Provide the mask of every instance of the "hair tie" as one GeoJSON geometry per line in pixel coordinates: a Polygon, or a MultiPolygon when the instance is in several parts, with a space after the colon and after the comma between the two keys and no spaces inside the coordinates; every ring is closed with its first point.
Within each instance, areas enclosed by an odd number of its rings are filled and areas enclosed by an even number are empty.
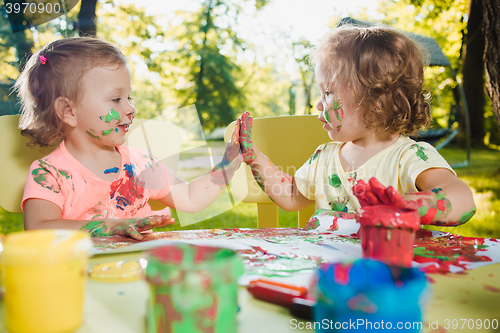
{"type": "Polygon", "coordinates": [[[42,55],[40,55],[39,58],[42,65],[45,65],[48,59],[44,56],[42,55]]]}

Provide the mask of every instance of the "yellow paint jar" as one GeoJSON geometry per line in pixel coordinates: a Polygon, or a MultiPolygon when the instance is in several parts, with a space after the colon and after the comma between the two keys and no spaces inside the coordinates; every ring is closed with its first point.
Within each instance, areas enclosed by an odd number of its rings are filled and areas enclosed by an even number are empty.
{"type": "Polygon", "coordinates": [[[82,322],[86,273],[87,264],[92,248],[92,243],[87,233],[81,231],[59,230],[35,230],[23,232],[14,233],[7,236],[3,244],[3,251],[0,255],[5,291],[4,305],[6,318],[7,330],[12,333],[50,333],[69,332],[78,328],[82,322]]]}

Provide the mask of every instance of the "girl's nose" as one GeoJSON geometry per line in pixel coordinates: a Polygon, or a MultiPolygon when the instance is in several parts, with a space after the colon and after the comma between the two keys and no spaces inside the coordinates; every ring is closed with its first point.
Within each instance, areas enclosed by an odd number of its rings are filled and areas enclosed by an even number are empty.
{"type": "Polygon", "coordinates": [[[316,109],[319,111],[323,111],[323,105],[321,101],[322,100],[318,101],[316,105],[316,109]]]}

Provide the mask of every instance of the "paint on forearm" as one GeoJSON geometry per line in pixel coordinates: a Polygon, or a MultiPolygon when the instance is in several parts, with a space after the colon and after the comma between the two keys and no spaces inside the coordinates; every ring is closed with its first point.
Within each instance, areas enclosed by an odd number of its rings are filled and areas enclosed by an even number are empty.
{"type": "Polygon", "coordinates": [[[440,188],[436,188],[429,191],[418,192],[418,195],[423,197],[416,200],[419,205],[418,212],[421,217],[421,224],[432,224],[432,222],[438,221],[444,218],[448,215],[451,210],[451,203],[446,197],[446,193],[440,188]]]}
{"type": "Polygon", "coordinates": [[[462,224],[468,221],[473,217],[476,212],[476,208],[474,204],[474,207],[469,211],[463,214],[462,215],[457,222],[460,224],[462,224]]]}
{"type": "Polygon", "coordinates": [[[88,232],[91,237],[107,237],[112,235],[107,231],[107,227],[103,221],[91,221],[81,227],[80,230],[87,230],[88,232]]]}

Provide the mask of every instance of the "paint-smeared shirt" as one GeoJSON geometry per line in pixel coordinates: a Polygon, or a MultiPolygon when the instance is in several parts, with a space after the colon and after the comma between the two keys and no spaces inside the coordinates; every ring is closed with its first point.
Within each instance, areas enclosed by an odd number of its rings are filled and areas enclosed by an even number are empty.
{"type": "Polygon", "coordinates": [[[381,151],[367,161],[355,171],[345,172],[342,166],[339,153],[343,142],[331,142],[320,145],[309,159],[295,174],[295,179],[299,190],[306,198],[316,201],[316,209],[325,209],[353,213],[360,207],[358,200],[353,194],[352,187],[357,180],[361,179],[367,183],[371,177],[376,177],[385,187],[392,186],[400,193],[405,194],[418,192],[415,183],[417,176],[424,171],[431,168],[445,168],[456,174],[443,157],[439,154],[433,146],[425,142],[417,142],[405,136],[401,136],[398,140],[390,146],[381,151]]]}
{"type": "Polygon", "coordinates": [[[43,199],[55,204],[62,210],[62,219],[92,220],[106,218],[120,218],[143,217],[151,215],[151,208],[148,203],[148,199],[162,199],[170,193],[169,180],[173,184],[175,174],[162,163],[142,150],[121,145],[116,147],[121,156],[121,164],[117,171],[117,177],[115,181],[109,181],[101,179],[72,156],[62,142],[59,147],[45,157],[32,163],[25,186],[21,207],[24,211],[25,202],[30,199],[43,199]]]}

